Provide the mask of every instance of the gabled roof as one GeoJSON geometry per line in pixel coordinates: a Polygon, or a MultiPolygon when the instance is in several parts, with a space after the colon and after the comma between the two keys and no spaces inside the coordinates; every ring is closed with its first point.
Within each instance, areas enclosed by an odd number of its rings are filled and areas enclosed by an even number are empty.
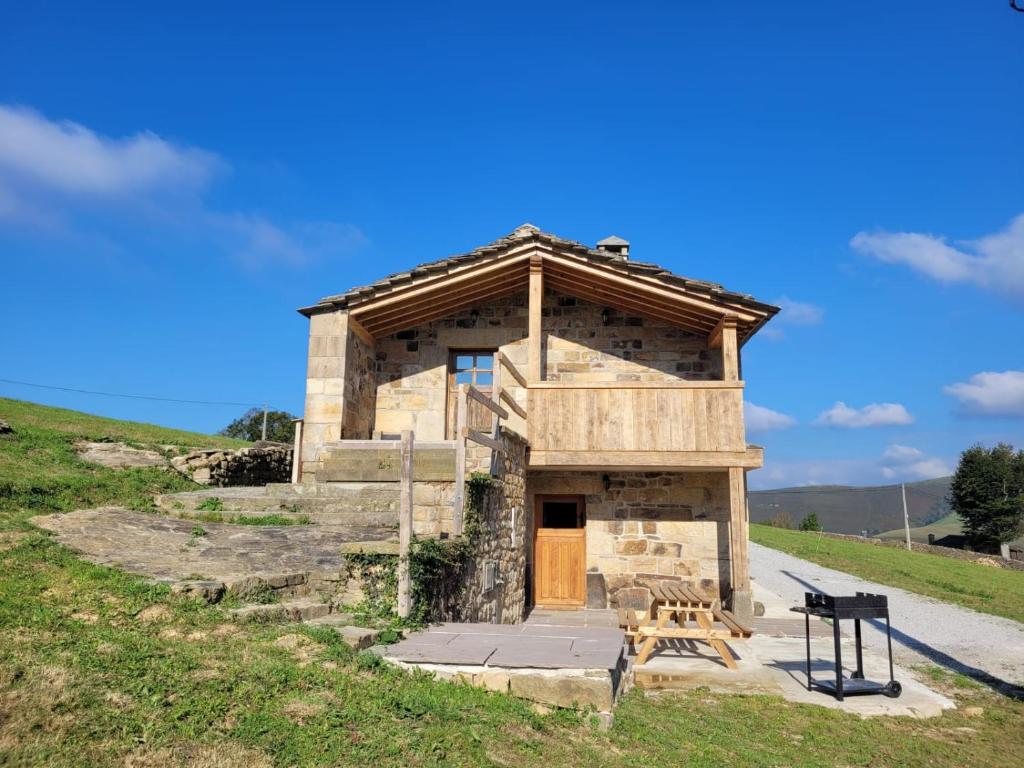
{"type": "Polygon", "coordinates": [[[526,289],[531,261],[544,270],[544,284],[559,292],[670,322],[700,332],[709,333],[723,317],[735,317],[741,342],[748,338],[780,309],[713,283],[679,276],[655,264],[626,259],[613,252],[592,249],[582,244],[543,231],[526,223],[508,235],[470,252],[422,264],[367,285],[321,299],[317,304],[298,310],[306,316],[340,309],[349,311],[372,335],[379,336],[452,313],[487,300],[526,289]]]}

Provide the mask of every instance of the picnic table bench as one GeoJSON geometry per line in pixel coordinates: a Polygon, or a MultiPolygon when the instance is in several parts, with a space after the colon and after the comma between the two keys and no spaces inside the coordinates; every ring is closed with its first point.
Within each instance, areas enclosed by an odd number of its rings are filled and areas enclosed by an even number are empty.
{"type": "Polygon", "coordinates": [[[661,581],[646,583],[652,594],[652,605],[646,613],[619,607],[619,623],[632,643],[640,643],[636,664],[644,664],[659,640],[684,639],[699,640],[707,643],[718,653],[726,667],[732,670],[737,668],[735,660],[725,641],[731,639],[743,639],[751,637],[751,630],[741,625],[730,612],[715,606],[715,602],[695,592],[690,586],[676,582],[661,581]]]}

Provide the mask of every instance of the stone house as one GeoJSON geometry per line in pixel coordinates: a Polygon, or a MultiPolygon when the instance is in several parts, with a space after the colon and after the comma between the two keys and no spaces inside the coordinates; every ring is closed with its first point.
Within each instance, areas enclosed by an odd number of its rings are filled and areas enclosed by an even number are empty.
{"type": "Polygon", "coordinates": [[[630,257],[628,241],[610,236],[592,248],[541,231],[527,224],[490,244],[461,255],[434,261],[322,300],[299,311],[310,320],[306,399],[294,480],[303,483],[347,483],[395,479],[391,464],[400,434],[411,430],[415,443],[414,531],[418,535],[459,535],[463,518],[463,480],[474,468],[492,472],[504,488],[498,510],[485,521],[497,566],[474,590],[504,590],[500,604],[482,618],[516,622],[527,605],[568,608],[617,606],[620,591],[654,578],[682,580],[727,602],[740,618],[751,611],[747,550],[746,472],[763,466],[763,449],[745,442],[740,349],[779,309],[707,282],[682,277],[630,257]]]}

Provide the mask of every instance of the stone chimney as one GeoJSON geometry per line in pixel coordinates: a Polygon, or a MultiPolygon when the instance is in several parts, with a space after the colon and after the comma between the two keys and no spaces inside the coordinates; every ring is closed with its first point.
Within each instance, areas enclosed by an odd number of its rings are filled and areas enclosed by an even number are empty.
{"type": "Polygon", "coordinates": [[[600,241],[596,244],[597,250],[608,254],[617,260],[623,261],[628,259],[629,249],[630,243],[622,238],[612,235],[600,241]]]}

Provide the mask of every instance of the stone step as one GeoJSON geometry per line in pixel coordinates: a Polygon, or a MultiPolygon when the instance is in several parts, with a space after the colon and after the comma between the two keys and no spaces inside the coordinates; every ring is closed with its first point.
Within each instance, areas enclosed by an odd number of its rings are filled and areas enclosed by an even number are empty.
{"type": "Polygon", "coordinates": [[[380,630],[355,626],[351,624],[352,618],[349,614],[333,614],[304,622],[313,626],[324,626],[329,627],[337,632],[346,644],[356,650],[363,650],[375,646],[381,634],[380,630]]]}
{"type": "Polygon", "coordinates": [[[315,598],[300,598],[276,603],[262,604],[253,604],[230,610],[229,614],[235,621],[246,622],[272,622],[283,621],[306,622],[327,617],[332,611],[332,605],[315,598]]]}
{"type": "MultiPolygon", "coordinates": [[[[398,517],[399,493],[396,483],[340,483],[326,487],[310,486],[316,490],[296,491],[308,486],[277,485],[272,487],[213,488],[174,494],[163,494],[155,497],[156,505],[169,514],[182,517],[208,512],[222,515],[226,520],[233,516],[243,515],[256,516],[276,514],[295,519],[308,518],[311,523],[329,525],[353,525],[384,526],[397,525],[398,517]]],[[[433,499],[424,499],[422,503],[432,503],[433,499]]],[[[432,489],[425,489],[421,493],[430,493],[432,489]]]]}

